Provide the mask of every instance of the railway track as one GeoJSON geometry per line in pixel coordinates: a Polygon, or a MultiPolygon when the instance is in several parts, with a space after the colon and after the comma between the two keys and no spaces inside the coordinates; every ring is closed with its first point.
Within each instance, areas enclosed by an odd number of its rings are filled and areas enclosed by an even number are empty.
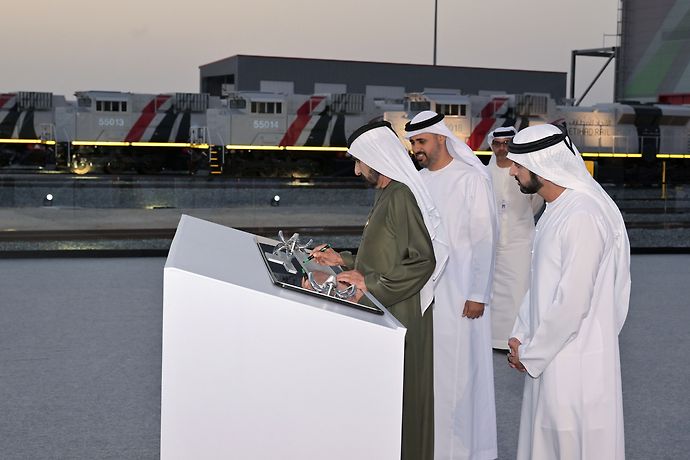
{"type": "MultiPolygon", "coordinates": [[[[165,255],[175,232],[180,213],[188,213],[251,233],[275,238],[278,230],[308,236],[319,242],[330,242],[340,249],[355,248],[374,195],[359,178],[325,178],[309,180],[245,179],[222,177],[154,176],[123,175],[119,176],[74,176],[41,174],[0,174],[0,212],[5,212],[0,228],[0,257],[20,254],[83,254],[92,253],[124,255],[129,253],[165,255]],[[281,198],[279,208],[270,207],[269,202],[278,194],[281,198]],[[46,194],[54,195],[54,201],[46,208],[46,194]],[[58,219],[54,225],[48,219],[58,219]],[[358,225],[340,225],[349,222],[358,225]]],[[[690,185],[671,187],[662,195],[660,188],[605,187],[621,209],[634,248],[690,248],[690,185]]]]}
{"type": "MultiPolygon", "coordinates": [[[[156,239],[173,239],[176,228],[156,228],[134,229],[96,229],[74,230],[61,230],[57,229],[45,230],[0,231],[0,242],[15,241],[45,241],[49,240],[60,241],[85,240],[133,240],[156,239]]],[[[305,227],[285,227],[261,226],[259,227],[236,227],[237,230],[273,238],[280,229],[286,234],[298,233],[312,237],[326,237],[334,235],[357,236],[362,234],[363,226],[305,227]]]]}

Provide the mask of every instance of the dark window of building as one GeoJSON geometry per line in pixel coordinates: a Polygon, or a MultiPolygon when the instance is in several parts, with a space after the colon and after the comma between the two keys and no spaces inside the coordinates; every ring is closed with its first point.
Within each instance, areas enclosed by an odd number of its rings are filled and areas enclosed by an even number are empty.
{"type": "Polygon", "coordinates": [[[202,79],[202,85],[201,89],[203,93],[208,93],[213,96],[222,96],[222,84],[235,84],[235,76],[236,75],[232,74],[218,76],[206,77],[202,79]]]}

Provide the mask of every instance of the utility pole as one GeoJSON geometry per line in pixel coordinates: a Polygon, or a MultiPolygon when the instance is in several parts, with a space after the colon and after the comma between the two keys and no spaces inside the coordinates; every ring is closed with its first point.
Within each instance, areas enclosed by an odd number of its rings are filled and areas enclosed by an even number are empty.
{"type": "Polygon", "coordinates": [[[438,0],[435,0],[434,17],[434,36],[433,41],[434,39],[433,48],[433,65],[435,66],[437,62],[437,25],[438,17],[437,13],[438,7],[438,0]]]}

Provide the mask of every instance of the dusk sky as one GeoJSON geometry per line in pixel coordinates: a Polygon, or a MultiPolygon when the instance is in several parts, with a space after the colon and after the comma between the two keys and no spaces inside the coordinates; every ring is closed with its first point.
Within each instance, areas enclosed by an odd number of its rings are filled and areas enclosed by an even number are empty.
{"type": "MultiPolygon", "coordinates": [[[[162,0],[121,0],[114,2],[87,0],[35,0],[31,2],[7,2],[3,5],[4,21],[0,29],[2,68],[0,75],[0,92],[27,90],[52,92],[70,97],[78,90],[107,90],[151,93],[166,92],[196,92],[199,88],[198,66],[237,54],[245,54],[423,64],[431,64],[433,57],[434,0],[323,0],[279,1],[275,0],[237,1],[197,0],[189,2],[162,0]]],[[[569,72],[571,50],[614,46],[616,30],[618,0],[581,0],[577,2],[546,0],[503,1],[495,0],[438,0],[438,35],[437,64],[448,65],[569,72]]],[[[576,93],[580,95],[605,61],[600,58],[578,58],[576,93]]],[[[613,92],[613,62],[582,105],[611,101],[613,92]]]]}

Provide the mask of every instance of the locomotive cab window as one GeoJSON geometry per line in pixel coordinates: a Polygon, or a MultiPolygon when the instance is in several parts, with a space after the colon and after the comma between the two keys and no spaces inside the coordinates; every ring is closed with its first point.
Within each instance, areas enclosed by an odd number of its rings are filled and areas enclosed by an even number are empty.
{"type": "Polygon", "coordinates": [[[466,104],[436,104],[436,112],[444,115],[453,116],[466,116],[466,104]]]}
{"type": "Polygon", "coordinates": [[[431,105],[429,101],[409,101],[409,110],[407,111],[414,112],[419,112],[431,109],[431,105]]]}
{"type": "Polygon", "coordinates": [[[228,107],[234,109],[245,109],[247,104],[245,99],[230,99],[228,102],[228,107]]]}
{"type": "Polygon", "coordinates": [[[96,111],[113,112],[123,112],[127,110],[127,101],[108,101],[96,100],[96,111]]]}
{"type": "Polygon", "coordinates": [[[90,108],[92,103],[92,102],[91,98],[82,96],[77,98],[78,107],[90,108]]]}
{"type": "Polygon", "coordinates": [[[282,102],[251,102],[251,113],[270,114],[278,114],[282,113],[282,102]]]}

